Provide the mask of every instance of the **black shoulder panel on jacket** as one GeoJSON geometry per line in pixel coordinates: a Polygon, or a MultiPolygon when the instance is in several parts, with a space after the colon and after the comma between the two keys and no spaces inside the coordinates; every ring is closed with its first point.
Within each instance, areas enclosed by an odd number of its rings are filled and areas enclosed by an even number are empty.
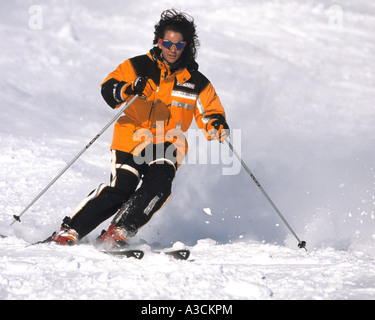
{"type": "Polygon", "coordinates": [[[193,71],[192,73],[191,71],[191,80],[189,80],[189,82],[191,81],[195,83],[197,87],[196,90],[199,94],[207,87],[210,82],[207,77],[204,76],[201,72],[197,71],[193,71]]]}
{"type": "Polygon", "coordinates": [[[137,56],[130,59],[131,64],[137,76],[138,77],[142,76],[146,76],[150,78],[154,81],[156,85],[159,85],[160,77],[160,70],[157,66],[152,59],[148,58],[150,57],[146,55],[139,55],[141,56],[137,56]]]}

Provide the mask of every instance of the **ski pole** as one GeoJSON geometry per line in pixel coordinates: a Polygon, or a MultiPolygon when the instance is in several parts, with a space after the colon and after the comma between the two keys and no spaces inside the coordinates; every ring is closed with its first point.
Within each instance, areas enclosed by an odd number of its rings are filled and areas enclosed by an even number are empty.
{"type": "Polygon", "coordinates": [[[10,224],[13,225],[16,221],[21,222],[20,218],[38,199],[57,181],[72,165],[98,138],[107,130],[109,126],[113,123],[118,120],[125,110],[135,101],[138,96],[139,95],[135,95],[115,116],[89,143],[75,156],[71,162],[67,164],[65,168],[46,186],[30,203],[19,215],[13,215],[14,221],[10,224]]]}
{"type": "Polygon", "coordinates": [[[299,248],[304,248],[306,251],[306,243],[305,241],[301,241],[297,235],[283,216],[280,211],[265,191],[256,178],[245,163],[241,157],[236,151],[231,143],[230,143],[228,139],[224,140],[237,158],[240,162],[242,166],[246,171],[260,190],[271,205],[283,222],[296,239],[297,239],[299,248]]]}

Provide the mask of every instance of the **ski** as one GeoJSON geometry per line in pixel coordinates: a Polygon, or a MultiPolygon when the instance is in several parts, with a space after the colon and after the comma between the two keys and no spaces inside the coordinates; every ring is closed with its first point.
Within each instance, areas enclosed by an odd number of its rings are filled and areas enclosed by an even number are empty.
{"type": "Polygon", "coordinates": [[[35,242],[28,245],[26,247],[34,246],[40,244],[47,244],[51,243],[51,240],[54,234],[52,235],[47,238],[46,239],[35,242]]]}
{"type": "MultiPolygon", "coordinates": [[[[127,258],[134,258],[140,260],[144,257],[145,251],[138,249],[125,249],[127,248],[121,249],[100,249],[96,246],[99,252],[110,255],[120,258],[126,257],[127,258]]],[[[186,249],[181,249],[173,250],[168,249],[160,251],[151,251],[152,253],[163,254],[170,256],[177,260],[187,260],[190,255],[190,250],[186,249]]],[[[47,244],[51,243],[51,239],[53,235],[46,239],[32,243],[26,246],[27,247],[36,245],[41,244],[47,244]]]]}
{"type": "Polygon", "coordinates": [[[129,249],[125,250],[100,250],[100,252],[110,255],[115,256],[120,258],[124,257],[129,258],[134,258],[139,260],[143,258],[144,256],[144,252],[143,250],[139,250],[133,249],[135,250],[129,249]]]}
{"type": "Polygon", "coordinates": [[[174,258],[178,260],[186,260],[189,258],[190,254],[190,250],[186,249],[182,249],[180,250],[164,251],[160,252],[163,253],[174,258]]]}
{"type": "MultiPolygon", "coordinates": [[[[142,259],[146,253],[142,250],[134,249],[125,249],[123,250],[100,250],[100,252],[121,258],[123,257],[130,258],[142,259]]],[[[177,260],[186,260],[189,258],[190,254],[190,250],[186,249],[180,249],[182,250],[178,250],[156,251],[152,251],[152,253],[163,254],[170,256],[177,260]]]]}

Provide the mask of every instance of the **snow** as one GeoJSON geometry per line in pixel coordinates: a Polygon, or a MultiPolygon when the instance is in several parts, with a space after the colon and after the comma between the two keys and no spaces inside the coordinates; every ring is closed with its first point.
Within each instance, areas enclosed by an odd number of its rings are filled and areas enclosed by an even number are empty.
{"type": "Polygon", "coordinates": [[[0,22],[0,71],[0,106],[0,234],[8,236],[0,239],[0,299],[268,299],[272,300],[311,299],[375,299],[375,174],[374,159],[375,73],[375,4],[370,1],[291,0],[177,1],[117,1],[109,5],[99,0],[63,1],[19,1],[1,1],[0,22]],[[306,241],[308,251],[297,249],[297,243],[250,178],[224,145],[204,142],[193,126],[190,132],[190,154],[175,180],[170,201],[132,241],[147,252],[143,260],[120,259],[102,254],[89,244],[109,222],[102,224],[79,246],[66,248],[53,245],[26,246],[32,242],[43,239],[58,229],[63,217],[70,214],[85,196],[100,183],[109,183],[111,128],[28,210],[19,223],[10,226],[14,214],[18,215],[34,198],[107,123],[115,115],[101,98],[99,86],[108,73],[126,58],[145,53],[152,46],[153,28],[163,10],[174,6],[191,14],[196,19],[201,45],[197,58],[201,71],[212,81],[226,110],[233,137],[234,146],[300,238],[306,241]],[[186,261],[178,261],[150,250],[189,247],[192,256],[186,261]]]}

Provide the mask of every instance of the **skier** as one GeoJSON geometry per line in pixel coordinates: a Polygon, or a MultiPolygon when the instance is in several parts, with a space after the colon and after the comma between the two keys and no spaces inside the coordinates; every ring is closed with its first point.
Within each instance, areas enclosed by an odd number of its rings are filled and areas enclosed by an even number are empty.
{"type": "Polygon", "coordinates": [[[202,129],[207,139],[222,141],[228,137],[229,130],[224,111],[218,96],[209,80],[198,69],[198,65],[195,60],[199,43],[193,18],[185,13],[174,10],[165,10],[161,15],[161,19],[155,26],[153,47],[147,54],[131,58],[122,63],[111,73],[106,78],[101,86],[101,92],[104,99],[111,108],[117,108],[138,94],[139,96],[126,110],[124,114],[115,124],[111,149],[111,170],[110,185],[101,184],[84,199],[71,217],[64,217],[60,231],[52,236],[51,241],[63,245],[75,244],[111,216],[115,215],[108,229],[103,231],[98,241],[110,246],[125,247],[128,238],[134,236],[168,200],[171,194],[172,183],[177,170],[185,156],[188,148],[183,132],[187,131],[194,117],[198,127],[202,129]]]}

